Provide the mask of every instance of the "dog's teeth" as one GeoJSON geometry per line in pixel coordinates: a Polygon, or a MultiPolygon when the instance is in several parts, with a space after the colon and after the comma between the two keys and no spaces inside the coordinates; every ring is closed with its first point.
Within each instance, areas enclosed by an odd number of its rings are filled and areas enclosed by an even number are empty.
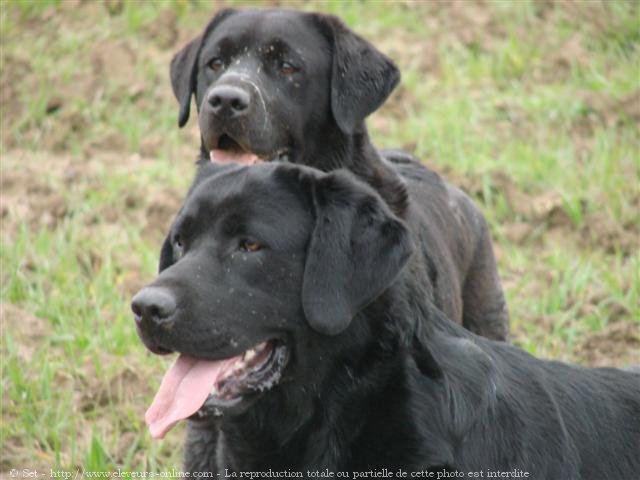
{"type": "Polygon", "coordinates": [[[253,348],[248,350],[244,353],[243,360],[245,361],[249,361],[255,357],[257,353],[256,352],[253,348]]]}
{"type": "Polygon", "coordinates": [[[232,372],[233,373],[237,372],[244,369],[246,366],[246,365],[243,360],[236,362],[233,367],[232,372]]]}

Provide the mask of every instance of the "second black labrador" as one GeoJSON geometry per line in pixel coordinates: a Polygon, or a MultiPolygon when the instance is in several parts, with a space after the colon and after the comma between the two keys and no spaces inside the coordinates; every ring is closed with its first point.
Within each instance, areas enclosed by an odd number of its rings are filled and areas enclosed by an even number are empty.
{"type": "Polygon", "coordinates": [[[476,336],[450,321],[426,298],[424,273],[410,266],[415,244],[420,241],[371,188],[344,171],[325,174],[313,169],[275,163],[250,167],[209,165],[204,167],[172,226],[162,250],[159,277],[135,296],[132,305],[141,339],[155,353],[179,352],[178,359],[165,377],[146,418],[153,435],[161,438],[178,420],[189,418],[186,470],[227,476],[241,472],[300,472],[306,477],[308,471],[359,472],[385,468],[394,473],[400,469],[423,476],[428,469],[459,478],[473,472],[518,474],[519,478],[556,480],[636,480],[640,467],[640,375],[609,368],[592,369],[537,359],[509,345],[476,336]]]}
{"type": "Polygon", "coordinates": [[[502,341],[508,337],[508,315],[492,249],[490,235],[483,216],[467,196],[403,153],[394,151],[378,152],[370,142],[364,119],[383,103],[399,81],[400,74],[393,62],[333,16],[284,10],[225,10],[219,12],[200,35],[175,56],[171,64],[171,82],[180,106],[179,125],[184,125],[189,117],[191,98],[195,96],[201,134],[201,164],[212,161],[250,164],[265,160],[277,160],[308,165],[327,171],[342,168],[349,169],[376,189],[396,213],[405,217],[411,228],[419,233],[422,256],[416,258],[430,283],[424,293],[449,317],[478,334],[502,341]]]}

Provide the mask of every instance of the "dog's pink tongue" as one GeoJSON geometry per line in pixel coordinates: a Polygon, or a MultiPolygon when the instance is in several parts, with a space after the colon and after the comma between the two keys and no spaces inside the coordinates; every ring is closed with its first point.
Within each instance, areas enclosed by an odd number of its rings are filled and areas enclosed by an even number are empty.
{"type": "Polygon", "coordinates": [[[227,150],[215,149],[210,151],[210,158],[211,162],[226,163],[236,163],[250,165],[261,162],[260,158],[254,154],[250,153],[233,151],[227,150]]]}
{"type": "Polygon", "coordinates": [[[217,361],[201,360],[181,354],[165,375],[151,405],[145,415],[145,420],[153,438],[161,438],[180,420],[188,417],[197,411],[204,403],[219,378],[238,357],[217,361]]]}

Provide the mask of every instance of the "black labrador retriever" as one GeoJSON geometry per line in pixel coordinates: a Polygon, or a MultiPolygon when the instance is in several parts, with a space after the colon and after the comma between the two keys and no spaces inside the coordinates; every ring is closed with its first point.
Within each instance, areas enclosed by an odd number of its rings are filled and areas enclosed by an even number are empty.
{"type": "Polygon", "coordinates": [[[171,64],[171,82],[180,106],[179,125],[183,126],[189,118],[191,98],[195,95],[202,141],[199,164],[232,162],[247,164],[270,160],[277,160],[308,165],[327,171],[342,168],[349,169],[376,189],[396,214],[405,216],[411,228],[421,234],[420,244],[424,250],[420,267],[426,270],[429,284],[425,294],[449,317],[476,333],[493,339],[504,340],[508,337],[508,315],[493,253],[489,231],[482,215],[467,196],[404,153],[397,151],[378,152],[370,142],[364,120],[383,103],[399,81],[399,71],[389,59],[333,16],[282,10],[227,10],[218,13],[202,33],[175,56],[171,64]]]}
{"type": "Polygon", "coordinates": [[[593,369],[537,359],[510,345],[477,336],[448,319],[427,299],[425,274],[408,262],[421,239],[400,220],[373,189],[344,170],[326,173],[307,167],[274,163],[251,166],[203,166],[162,247],[159,277],[135,295],[132,306],[141,340],[154,353],[179,352],[179,357],[165,377],[146,418],[154,437],[162,437],[178,420],[189,418],[186,470],[230,476],[245,472],[312,476],[312,472],[374,472],[403,470],[423,478],[459,478],[473,472],[489,476],[537,479],[637,479],[640,466],[640,375],[610,368],[593,369]]]}

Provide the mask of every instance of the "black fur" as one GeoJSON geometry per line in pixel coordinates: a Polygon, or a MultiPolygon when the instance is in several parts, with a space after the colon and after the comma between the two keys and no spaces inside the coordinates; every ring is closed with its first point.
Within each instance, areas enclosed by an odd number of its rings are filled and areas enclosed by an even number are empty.
{"type": "Polygon", "coordinates": [[[177,350],[204,359],[226,358],[269,338],[283,339],[291,355],[278,386],[243,399],[244,408],[226,411],[221,418],[190,422],[186,451],[186,470],[220,473],[292,469],[297,470],[364,471],[383,468],[413,472],[431,471],[466,472],[523,470],[530,479],[569,480],[636,479],[640,468],[640,375],[610,368],[589,369],[557,362],[539,360],[507,344],[478,337],[450,321],[429,300],[427,272],[408,259],[414,245],[425,245],[422,237],[404,226],[373,190],[346,172],[323,174],[315,170],[281,164],[267,164],[251,167],[205,165],[174,223],[162,253],[162,271],[151,286],[173,296],[179,306],[168,327],[146,323],[139,325],[141,337],[151,349],[177,350]],[[247,236],[265,247],[253,254],[235,250],[247,236]],[[319,274],[328,285],[308,281],[319,274]]]}
{"type": "Polygon", "coordinates": [[[187,121],[191,96],[195,96],[202,138],[200,164],[209,164],[209,151],[218,147],[224,137],[232,138],[243,150],[252,152],[268,160],[286,150],[289,162],[313,166],[325,171],[346,168],[373,187],[397,215],[405,217],[411,229],[417,232],[423,252],[416,267],[427,272],[427,294],[446,315],[478,334],[503,341],[508,337],[508,315],[492,249],[489,231],[482,215],[465,194],[444,182],[405,153],[391,150],[378,152],[370,142],[364,119],[382,104],[399,81],[400,75],[395,65],[371,44],[347,28],[338,18],[328,15],[280,10],[239,10],[224,9],[217,14],[202,33],[177,54],[171,64],[171,81],[180,106],[179,122],[181,126],[187,121]],[[221,89],[232,89],[249,99],[247,108],[237,115],[216,110],[209,100],[221,89]],[[281,70],[284,61],[295,69],[284,75],[281,70]],[[210,66],[215,58],[219,63],[215,70],[210,66]]]}

